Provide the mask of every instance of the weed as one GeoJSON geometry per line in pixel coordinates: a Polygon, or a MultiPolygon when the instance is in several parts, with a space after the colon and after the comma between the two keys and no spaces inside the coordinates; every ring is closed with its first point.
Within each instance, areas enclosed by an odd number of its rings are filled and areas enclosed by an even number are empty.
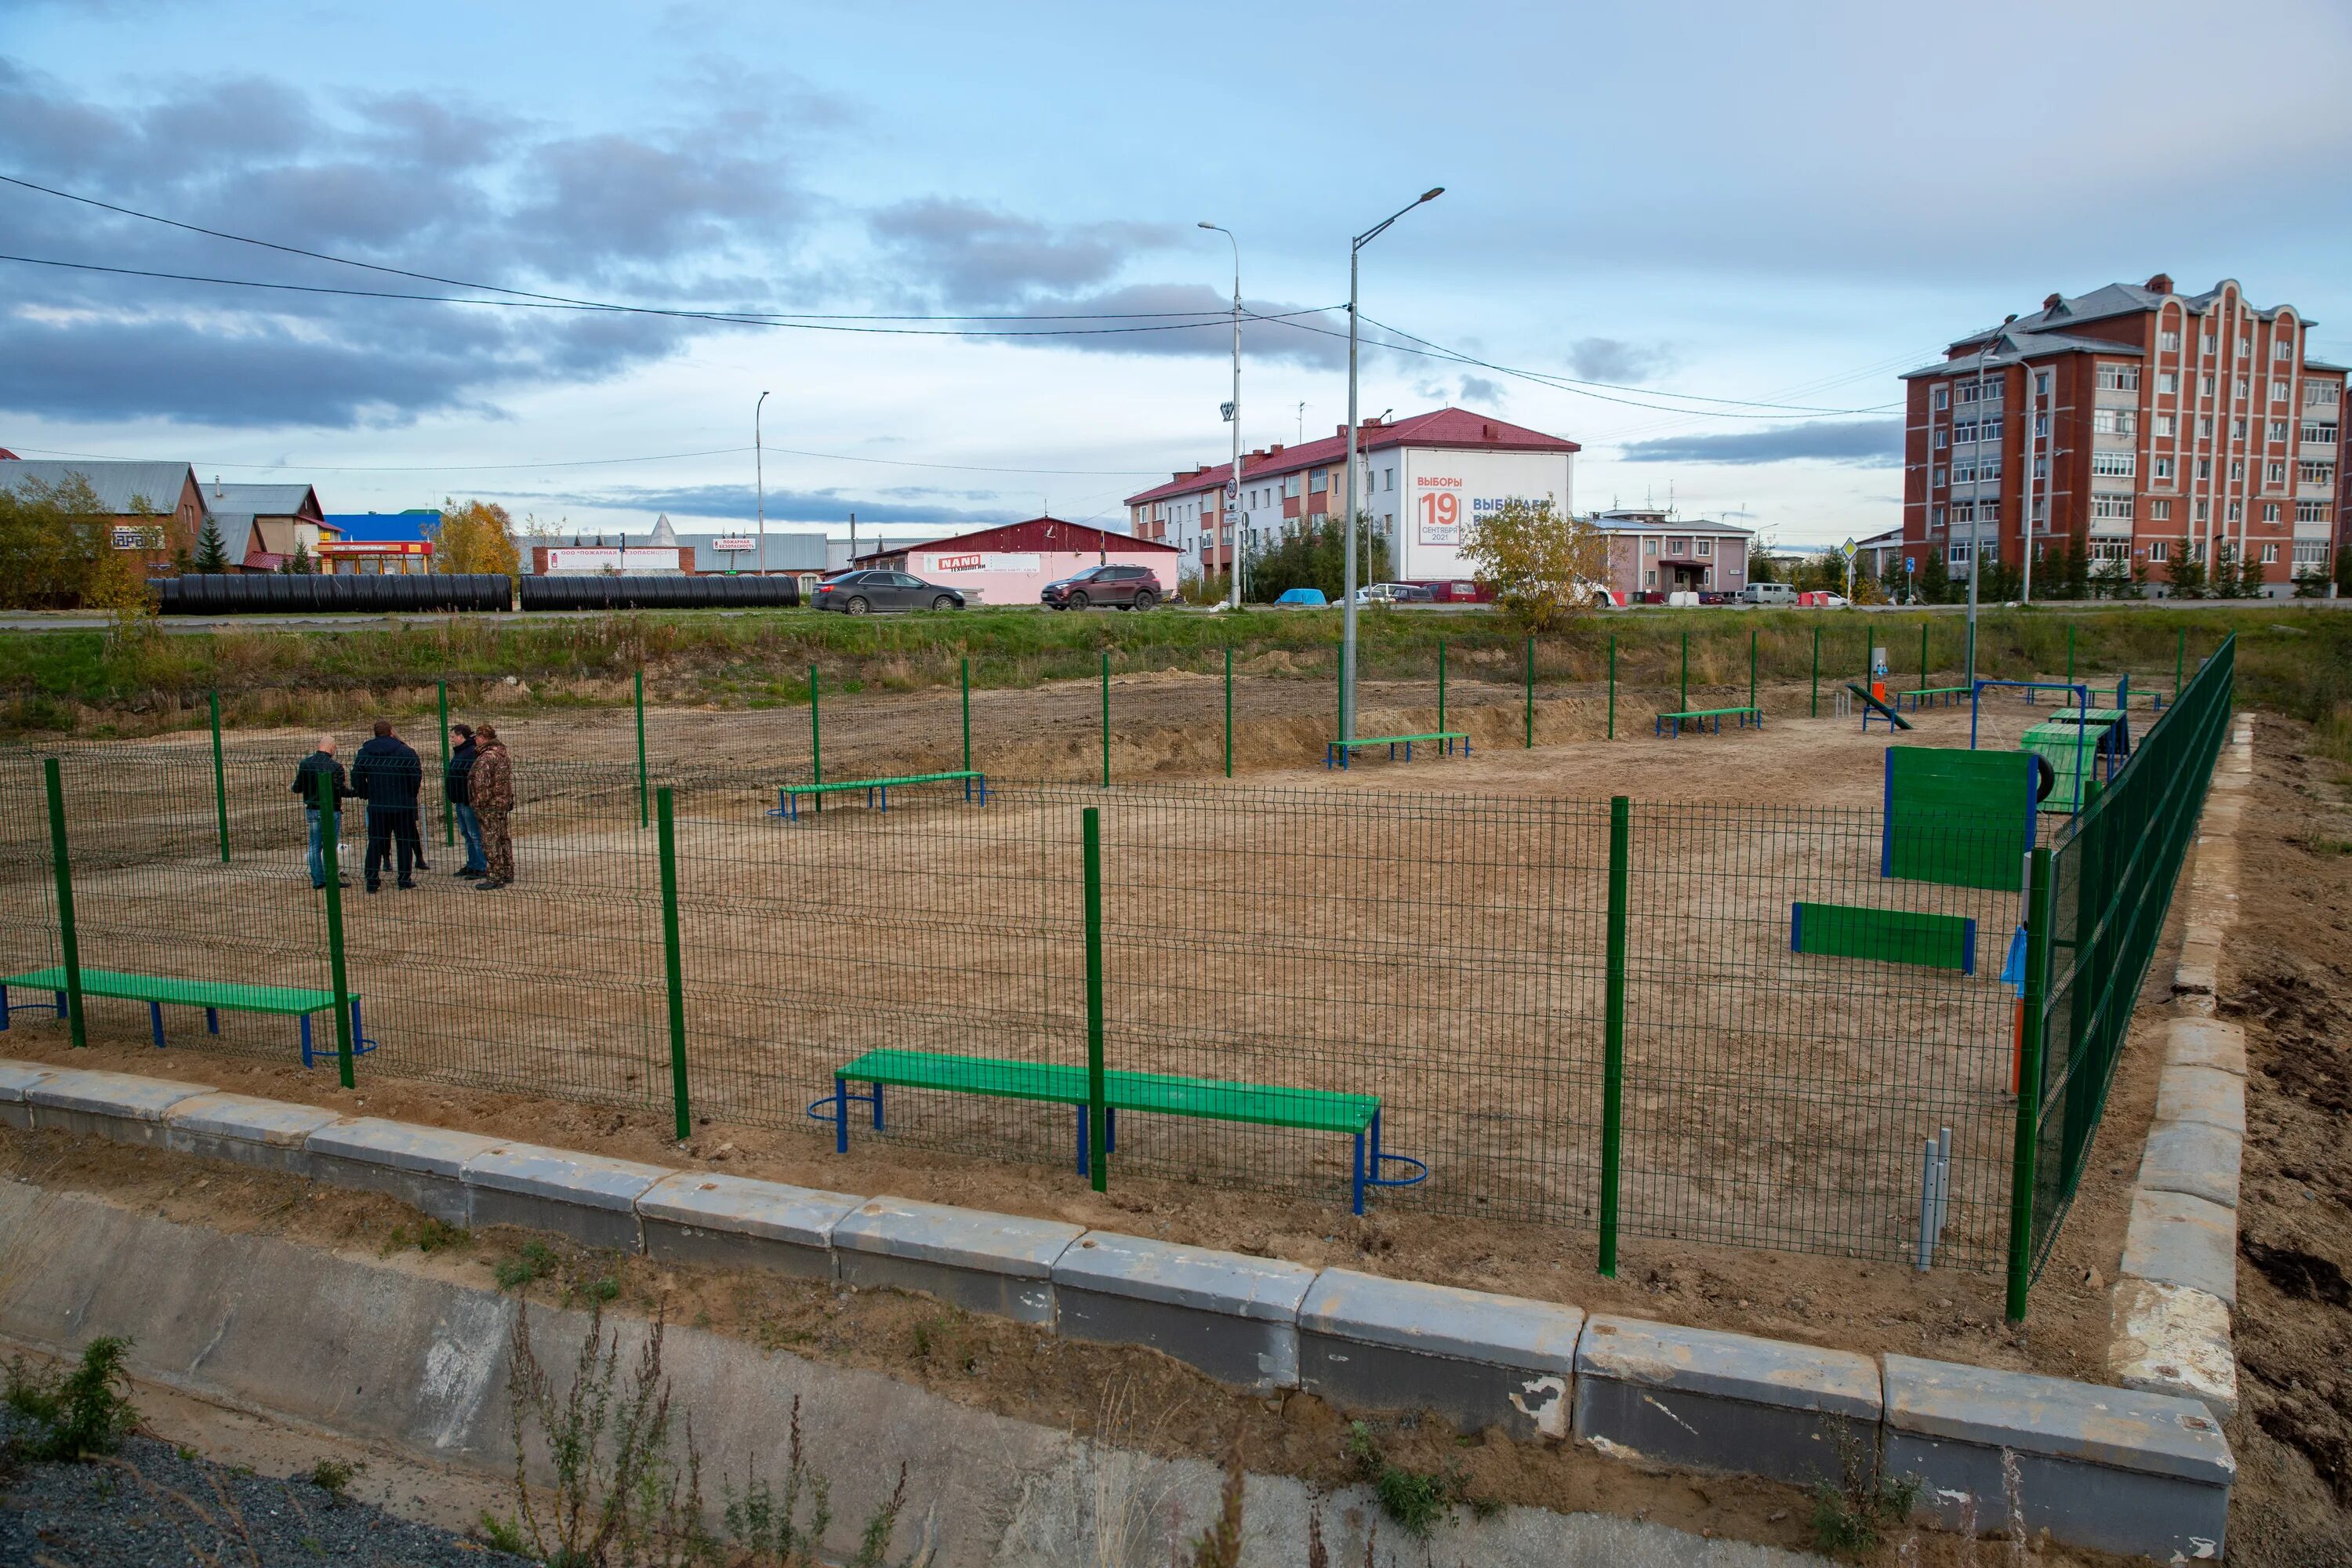
{"type": "Polygon", "coordinates": [[[468,1532],[472,1537],[492,1550],[518,1556],[525,1555],[527,1548],[519,1521],[511,1516],[496,1516],[485,1509],[468,1532]]]}
{"type": "Polygon", "coordinates": [[[363,1463],[322,1458],[299,1478],[328,1493],[339,1502],[348,1501],[347,1489],[360,1470],[365,1468],[363,1463]]]}
{"type": "Polygon", "coordinates": [[[1850,1431],[1841,1426],[1837,1432],[1841,1473],[1838,1482],[1822,1481],[1813,1489],[1814,1505],[1812,1526],[1815,1543],[1824,1552],[1858,1559],[1878,1549],[1886,1528],[1910,1517],[1923,1487],[1919,1477],[1890,1478],[1881,1471],[1874,1455],[1865,1450],[1850,1431]]]}
{"type": "Polygon", "coordinates": [[[1440,1472],[1417,1472],[1391,1462],[1382,1452],[1369,1425],[1360,1420],[1349,1424],[1345,1445],[1346,1455],[1360,1479],[1370,1484],[1383,1513],[1412,1540],[1426,1540],[1437,1527],[1451,1521],[1459,1507],[1469,1507],[1476,1517],[1487,1517],[1499,1506],[1472,1495],[1466,1478],[1454,1465],[1440,1472]]]}
{"type": "Polygon", "coordinates": [[[545,1278],[555,1270],[555,1258],[544,1243],[534,1240],[524,1244],[518,1257],[501,1261],[495,1268],[494,1276],[499,1289],[513,1289],[545,1278]]]}
{"type": "Polygon", "coordinates": [[[472,1246],[473,1237],[469,1230],[446,1225],[437,1219],[427,1216],[413,1230],[405,1225],[394,1225],[390,1234],[389,1249],[397,1250],[412,1247],[427,1255],[441,1251],[462,1249],[472,1246]]]}
{"type": "Polygon", "coordinates": [[[131,1341],[104,1335],[87,1343],[74,1370],[63,1374],[33,1369],[20,1356],[10,1361],[0,1397],[8,1409],[36,1424],[36,1434],[16,1439],[14,1446],[24,1458],[37,1461],[77,1461],[111,1452],[138,1422],[138,1412],[127,1395],[128,1376],[121,1366],[131,1341]]]}
{"type": "MultiPolygon", "coordinates": [[[[1177,1568],[1240,1568],[1245,1475],[1237,1453],[1228,1456],[1218,1518],[1209,1531],[1195,1540],[1189,1565],[1180,1562],[1177,1568]]],[[[1319,1521],[1309,1516],[1316,1544],[1319,1546],[1319,1521]]]]}
{"type": "MultiPolygon", "coordinates": [[[[829,1479],[810,1467],[801,1419],[800,1399],[795,1395],[788,1415],[786,1468],[781,1489],[756,1474],[748,1474],[742,1492],[723,1484],[722,1520],[735,1552],[736,1568],[815,1568],[832,1517],[829,1479]]],[[[889,1545],[904,1509],[908,1472],[902,1462],[893,1490],[862,1526],[858,1549],[847,1561],[845,1568],[886,1568],[889,1545]]],[[[929,1554],[919,1551],[917,1562],[929,1554]]]]}

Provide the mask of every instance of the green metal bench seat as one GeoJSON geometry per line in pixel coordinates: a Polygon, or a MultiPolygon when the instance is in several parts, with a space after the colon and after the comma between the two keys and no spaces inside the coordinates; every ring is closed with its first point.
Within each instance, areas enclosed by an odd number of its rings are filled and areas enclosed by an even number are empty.
{"type": "Polygon", "coordinates": [[[1654,735],[1668,734],[1670,738],[1678,738],[1684,721],[1695,721],[1703,732],[1712,720],[1714,732],[1719,733],[1721,719],[1727,716],[1737,717],[1737,727],[1744,728],[1751,721],[1760,729],[1763,722],[1760,706],[1738,706],[1707,710],[1685,710],[1658,713],[1654,727],[1654,735]]]}
{"type": "MultiPolygon", "coordinates": [[[[237,983],[210,982],[83,967],[79,973],[81,994],[144,1002],[149,1006],[153,1042],[158,1049],[166,1047],[161,1009],[166,1005],[204,1007],[208,1032],[218,1035],[218,1013],[227,1011],[299,1016],[302,1059],[305,1068],[314,1066],[314,1050],[311,1016],[335,1007],[332,991],[237,983]]],[[[8,1028],[10,1012],[35,1008],[66,1016],[68,972],[60,965],[0,978],[0,1031],[8,1028]],[[49,991],[53,1004],[9,1004],[9,988],[49,991]]],[[[377,1043],[363,1037],[359,996],[350,998],[354,1056],[373,1050],[377,1043]]]]}
{"type": "Polygon", "coordinates": [[[1927,687],[1907,691],[1896,691],[1892,694],[1898,710],[1906,697],[1914,712],[1923,707],[1938,705],[1936,700],[1942,699],[1944,705],[1956,705],[1960,697],[1971,695],[1974,688],[1969,685],[1943,687],[1927,687]]]}
{"type": "Polygon", "coordinates": [[[798,803],[804,795],[816,797],[855,790],[865,792],[868,806],[887,811],[887,792],[892,788],[935,783],[962,783],[965,800],[985,805],[988,793],[983,773],[974,770],[952,770],[938,773],[880,778],[779,785],[779,807],[766,815],[793,821],[799,820],[798,803]]]}
{"type": "Polygon", "coordinates": [[[1436,742],[1442,754],[1451,754],[1455,742],[1460,743],[1463,756],[1471,754],[1471,742],[1466,731],[1441,731],[1384,737],[1361,737],[1349,741],[1334,740],[1327,742],[1326,767],[1328,771],[1336,763],[1343,771],[1347,770],[1352,752],[1376,746],[1387,746],[1391,761],[1395,759],[1397,746],[1404,747],[1404,760],[1411,761],[1413,744],[1417,742],[1436,742]]]}
{"type": "MultiPolygon", "coordinates": [[[[1381,1104],[1380,1096],[1251,1084],[1156,1073],[1115,1070],[1105,1073],[1105,1149],[1115,1148],[1116,1114],[1122,1110],[1349,1134],[1355,1142],[1351,1212],[1361,1215],[1367,1187],[1417,1184],[1428,1175],[1424,1163],[1386,1152],[1381,1148],[1381,1104]],[[1384,1163],[1407,1167],[1411,1173],[1395,1178],[1381,1175],[1384,1163]]],[[[866,1053],[836,1069],[835,1092],[810,1104],[809,1116],[835,1124],[836,1152],[847,1152],[849,1104],[870,1103],[873,1127],[884,1127],[884,1085],[1074,1106],[1077,1114],[1077,1170],[1088,1173],[1089,1072],[1082,1067],[898,1049],[878,1049],[866,1053]],[[851,1083],[869,1084],[869,1093],[852,1093],[851,1083]]]]}

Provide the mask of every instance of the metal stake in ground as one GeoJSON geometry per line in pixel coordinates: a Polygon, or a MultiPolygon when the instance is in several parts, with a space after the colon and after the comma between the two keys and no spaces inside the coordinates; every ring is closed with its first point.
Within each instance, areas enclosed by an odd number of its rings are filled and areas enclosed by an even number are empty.
{"type": "Polygon", "coordinates": [[[1819,676],[1821,629],[1817,624],[1812,629],[1811,685],[1810,717],[1818,719],[1819,676]]]}
{"type": "Polygon", "coordinates": [[[1101,787],[1108,788],[1110,782],[1110,731],[1109,654],[1106,649],[1101,655],[1101,787]]]}
{"type": "Polygon", "coordinates": [[[1752,710],[1757,707],[1759,632],[1751,628],[1751,643],[1749,706],[1752,710]]]}
{"type": "Polygon", "coordinates": [[[219,851],[222,863],[228,863],[231,858],[227,811],[226,798],[225,765],[218,692],[215,690],[208,694],[215,779],[219,851]]]}
{"type": "Polygon", "coordinates": [[[684,1142],[691,1134],[687,1060],[686,1028],[675,833],[673,787],[662,785],[657,795],[658,846],[661,889],[675,1131],[677,1142],[684,1142]]]}
{"type": "Polygon", "coordinates": [[[1445,728],[1446,686],[1446,646],[1444,638],[1439,638],[1437,647],[1437,730],[1442,732],[1445,728]]]}
{"type": "Polygon", "coordinates": [[[1630,879],[1630,800],[1622,795],[1612,798],[1604,1015],[1604,1062],[1598,1272],[1613,1279],[1617,1271],[1624,1053],[1625,992],[1630,879]]]}
{"type": "Polygon", "coordinates": [[[1687,710],[1689,706],[1687,695],[1688,682],[1688,672],[1689,635],[1686,630],[1681,637],[1681,665],[1680,693],[1677,706],[1680,710],[1687,710]]]}
{"type": "Polygon", "coordinates": [[[966,656],[961,659],[961,680],[962,764],[963,771],[970,772],[972,767],[970,688],[970,658],[966,656]]]}
{"type": "Polygon", "coordinates": [[[1108,1116],[1104,1035],[1104,975],[1101,933],[1101,898],[1098,808],[1086,807],[1082,816],[1085,941],[1087,973],[1089,1173],[1092,1188],[1097,1192],[1107,1191],[1108,1116]]]}
{"type": "Polygon", "coordinates": [[[1530,635],[1526,640],[1525,660],[1526,680],[1525,726],[1525,749],[1532,749],[1535,714],[1535,638],[1530,635]]]}
{"type": "MultiPolygon", "coordinates": [[[[819,681],[818,667],[813,662],[809,667],[810,721],[812,753],[812,784],[822,784],[819,681]]],[[[813,797],[817,811],[821,813],[824,806],[824,795],[820,794],[813,797]]]]}
{"type": "Polygon", "coordinates": [[[449,734],[450,731],[446,679],[437,681],[439,731],[439,744],[444,781],[444,827],[445,847],[455,846],[454,804],[448,797],[446,784],[450,760],[449,734]]]}
{"type": "Polygon", "coordinates": [[[1608,654],[1608,693],[1606,738],[1613,741],[1617,680],[1617,639],[1613,633],[1609,637],[1608,654]]]}
{"type": "Polygon", "coordinates": [[[353,1063],[355,1051],[341,897],[341,877],[340,870],[340,804],[335,792],[335,771],[331,768],[320,770],[315,776],[320,820],[320,839],[331,990],[333,994],[340,1084],[347,1089],[356,1088],[353,1063]]]}
{"type": "Polygon", "coordinates": [[[1229,644],[1224,649],[1224,773],[1230,780],[1234,770],[1233,692],[1233,649],[1229,644]]]}
{"type": "Polygon", "coordinates": [[[2024,1320],[2032,1270],[2034,1205],[2042,1071],[2045,998],[2053,903],[2051,849],[2039,847],[2029,853],[2026,972],[2024,978],[2018,1098],[2013,1147],[2005,1313],[2012,1323],[2024,1320]]]}
{"type": "Polygon", "coordinates": [[[639,775],[640,828],[649,826],[648,784],[649,780],[646,738],[646,722],[644,699],[644,673],[641,668],[634,676],[637,761],[639,775]]]}
{"type": "Polygon", "coordinates": [[[65,971],[70,1040],[74,1047],[87,1047],[87,1039],[70,862],[64,813],[59,761],[54,757],[44,758],[43,769],[50,830],[52,858],[59,926],[61,955],[65,971]]]}

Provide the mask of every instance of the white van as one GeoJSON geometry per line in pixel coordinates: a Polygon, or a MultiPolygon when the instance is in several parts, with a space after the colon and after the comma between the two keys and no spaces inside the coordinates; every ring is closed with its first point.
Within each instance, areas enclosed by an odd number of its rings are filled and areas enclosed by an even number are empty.
{"type": "Polygon", "coordinates": [[[1778,583],[1750,583],[1741,590],[1740,600],[1743,605],[1763,606],[1791,606],[1798,603],[1797,592],[1790,585],[1778,583]]]}

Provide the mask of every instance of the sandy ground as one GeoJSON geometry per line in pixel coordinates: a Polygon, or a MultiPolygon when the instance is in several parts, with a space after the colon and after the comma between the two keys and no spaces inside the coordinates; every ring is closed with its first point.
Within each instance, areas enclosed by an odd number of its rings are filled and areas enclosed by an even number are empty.
{"type": "MultiPolygon", "coordinates": [[[[549,712],[501,718],[523,767],[522,883],[483,896],[436,870],[416,892],[347,897],[353,982],[382,1051],[362,1058],[356,1096],[293,1064],[289,1022],[226,1016],[217,1040],[175,1016],[173,1054],[159,1059],[133,1005],[94,1008],[96,1060],[297,1099],[803,1183],[933,1198],[1815,1342],[2096,1376],[2123,1213],[2109,1173],[2133,1165],[2153,1083],[2128,1051],[2097,1161],[2021,1333],[2002,1323],[1998,1265],[2010,1131],[2006,996],[1995,983],[2014,897],[1896,884],[1914,904],[1979,919],[1979,977],[1893,988],[1875,966],[1788,954],[1791,897],[1883,902],[1874,825],[1885,732],[1827,718],[1664,742],[1622,718],[1618,742],[1575,738],[1597,713],[1566,698],[1540,710],[1536,750],[1488,741],[1467,758],[1368,763],[1344,774],[1310,763],[1255,769],[1244,790],[1181,782],[1197,733],[1166,731],[1163,784],[1006,791],[985,811],[917,795],[883,816],[851,805],[795,829],[760,817],[759,727],[806,714],[656,712],[653,732],[690,737],[679,836],[695,1138],[670,1145],[656,865],[635,820],[635,767],[608,758],[627,716],[549,712]],[[1367,1219],[1345,1214],[1345,1139],[1130,1118],[1106,1197],[1074,1177],[1066,1112],[894,1095],[891,1135],[856,1128],[846,1157],[798,1112],[840,1060],[875,1045],[928,1044],[1042,1059],[1082,1060],[1085,993],[1076,923],[1076,808],[1106,807],[1108,1053],[1113,1064],[1370,1090],[1386,1097],[1390,1148],[1432,1160],[1429,1185],[1377,1195],[1367,1219]],[[1623,1266],[1614,1282],[1593,1274],[1605,796],[1635,797],[1623,1266]],[[1955,1205],[1937,1271],[1913,1275],[1918,1139],[1945,1124],[1956,1136],[1955,1205]]],[[[232,745],[232,865],[219,864],[201,735],[112,749],[175,763],[166,784],[74,762],[70,795],[129,825],[76,848],[83,949],[187,963],[194,950],[281,983],[325,985],[321,904],[299,881],[282,782],[302,737],[248,732],[232,745]]],[[[1098,690],[1086,684],[974,696],[1003,729],[1098,721],[1098,690]]],[[[932,697],[874,696],[828,705],[826,754],[910,728],[932,697]]],[[[38,843],[12,833],[5,870],[45,924],[38,843]]],[[[1367,711],[1367,724],[1433,722],[1433,689],[1367,711]]],[[[23,1024],[5,1054],[67,1059],[55,1025],[23,1024]]],[[[1964,708],[1919,715],[1918,742],[1966,745],[1964,708]]],[[[1198,708],[1198,679],[1136,680],[1175,715],[1198,708]]],[[[1517,740],[1517,690],[1473,715],[1517,740]]],[[[2014,735],[2034,711],[1990,712],[1986,735],[2014,735]]],[[[48,962],[11,921],[9,962],[48,962]]],[[[38,822],[33,802],[8,801],[6,821],[38,822]]],[[[1802,711],[1801,688],[1768,705],[1802,711]]]]}

